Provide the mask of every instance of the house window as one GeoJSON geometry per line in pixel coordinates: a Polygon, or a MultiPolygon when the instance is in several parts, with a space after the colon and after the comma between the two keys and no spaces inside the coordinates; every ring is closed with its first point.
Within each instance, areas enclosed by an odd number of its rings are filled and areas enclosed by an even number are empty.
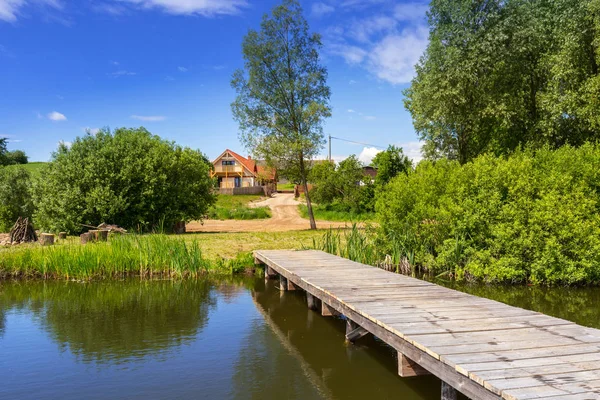
{"type": "Polygon", "coordinates": [[[235,161],[231,160],[229,161],[223,160],[222,163],[223,166],[231,166],[235,165],[235,161]]]}

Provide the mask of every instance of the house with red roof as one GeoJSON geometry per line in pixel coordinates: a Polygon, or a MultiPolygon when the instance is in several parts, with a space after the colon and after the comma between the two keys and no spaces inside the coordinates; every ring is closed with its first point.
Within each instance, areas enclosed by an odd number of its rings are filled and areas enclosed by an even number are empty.
{"type": "Polygon", "coordinates": [[[216,177],[218,182],[218,187],[222,189],[229,189],[247,187],[258,187],[277,183],[277,173],[275,169],[267,167],[264,163],[253,159],[250,156],[244,157],[228,149],[213,161],[213,169],[211,173],[212,177],[216,177]]]}

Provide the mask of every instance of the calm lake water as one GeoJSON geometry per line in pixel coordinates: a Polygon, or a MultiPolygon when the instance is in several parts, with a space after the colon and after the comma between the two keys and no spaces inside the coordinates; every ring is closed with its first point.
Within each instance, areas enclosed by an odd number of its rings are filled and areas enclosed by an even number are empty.
{"type": "MultiPolygon", "coordinates": [[[[69,282],[9,282],[0,284],[0,399],[138,399],[404,399],[439,399],[440,382],[434,377],[403,379],[398,377],[394,351],[376,339],[367,337],[355,345],[344,345],[344,322],[340,319],[325,318],[307,309],[303,292],[279,293],[275,281],[251,278],[225,278],[193,281],[137,281],[81,283],[69,282]]],[[[461,290],[543,312],[599,328],[598,289],[493,288],[480,286],[464,286],[461,290]]]]}

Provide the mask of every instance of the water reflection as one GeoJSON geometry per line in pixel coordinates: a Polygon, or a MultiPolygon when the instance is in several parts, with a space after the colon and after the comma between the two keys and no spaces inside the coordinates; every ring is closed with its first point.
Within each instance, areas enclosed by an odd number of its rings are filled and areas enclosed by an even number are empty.
{"type": "Polygon", "coordinates": [[[4,285],[2,291],[2,308],[32,312],[39,323],[48,334],[63,350],[67,348],[83,362],[122,362],[152,354],[158,355],[172,347],[193,340],[206,324],[209,310],[215,303],[215,295],[209,281],[189,281],[175,282],[169,281],[151,282],[129,281],[131,282],[82,284],[50,282],[46,283],[28,283],[4,285]]]}

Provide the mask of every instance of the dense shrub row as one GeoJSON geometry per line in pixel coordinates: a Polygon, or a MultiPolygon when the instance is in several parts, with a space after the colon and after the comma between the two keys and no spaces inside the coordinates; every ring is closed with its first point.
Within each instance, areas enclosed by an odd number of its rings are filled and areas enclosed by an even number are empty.
{"type": "Polygon", "coordinates": [[[415,264],[435,273],[453,273],[459,278],[473,278],[491,282],[574,283],[594,283],[600,281],[600,146],[588,145],[577,148],[567,146],[556,150],[520,151],[506,158],[483,155],[464,165],[444,159],[436,162],[423,161],[410,174],[397,176],[380,195],[376,206],[383,236],[382,243],[400,245],[415,264]]]}

